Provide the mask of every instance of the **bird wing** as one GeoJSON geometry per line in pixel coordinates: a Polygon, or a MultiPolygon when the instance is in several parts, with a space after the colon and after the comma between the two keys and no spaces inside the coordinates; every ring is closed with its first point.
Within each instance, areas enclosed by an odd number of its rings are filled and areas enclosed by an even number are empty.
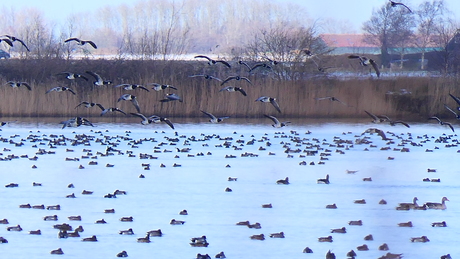
{"type": "Polygon", "coordinates": [[[369,59],[369,61],[371,64],[373,68],[376,72],[378,78],[380,76],[380,72],[377,64],[373,59],[369,59]]]}
{"type": "Polygon", "coordinates": [[[98,106],[103,112],[105,109],[101,104],[97,103],[96,102],[96,106],[98,106]]]}
{"type": "Polygon", "coordinates": [[[225,84],[225,83],[229,81],[237,78],[237,76],[231,76],[227,77],[223,82],[222,80],[221,86],[225,84]]]}
{"type": "Polygon", "coordinates": [[[73,89],[68,88],[66,90],[70,92],[75,95],[77,94],[72,90],[73,89]]]}
{"type": "Polygon", "coordinates": [[[270,102],[275,108],[280,114],[281,112],[281,110],[278,103],[276,102],[275,98],[272,98],[270,101],[270,102]]]}
{"type": "Polygon", "coordinates": [[[9,47],[13,47],[13,44],[11,40],[7,39],[0,39],[0,42],[3,41],[7,43],[9,45],[11,46],[9,47]]]}
{"type": "Polygon", "coordinates": [[[348,58],[351,59],[361,59],[361,56],[355,55],[349,55],[348,58]]]}
{"type": "Polygon", "coordinates": [[[145,87],[141,85],[139,85],[138,88],[142,89],[148,92],[150,92],[148,91],[150,90],[145,87]]]}
{"type": "Polygon", "coordinates": [[[324,100],[333,98],[329,96],[327,97],[321,97],[313,98],[316,100],[324,100]]]}
{"type": "Polygon", "coordinates": [[[83,79],[87,81],[90,80],[88,78],[80,74],[78,74],[78,77],[83,79]]]}
{"type": "Polygon", "coordinates": [[[142,119],[147,121],[148,119],[145,117],[146,116],[140,113],[130,113],[131,115],[136,116],[142,118],[142,119]]]}
{"type": "Polygon", "coordinates": [[[247,81],[248,83],[252,85],[252,83],[248,78],[244,77],[240,77],[240,79],[247,81]]]}
{"type": "Polygon", "coordinates": [[[372,114],[369,112],[365,110],[366,113],[375,121],[379,121],[380,120],[376,115],[372,114]]]}
{"type": "Polygon", "coordinates": [[[257,63],[259,64],[255,64],[251,69],[250,67],[249,72],[251,72],[257,68],[266,65],[263,63],[257,63]]]}
{"type": "Polygon", "coordinates": [[[102,81],[102,77],[96,73],[95,73],[91,71],[84,71],[94,77],[97,81],[102,81]]]}
{"type": "Polygon", "coordinates": [[[198,55],[193,58],[204,58],[208,60],[208,61],[212,61],[212,59],[206,56],[202,55],[198,55]]]}
{"type": "Polygon", "coordinates": [[[451,123],[445,122],[443,122],[443,124],[449,126],[447,127],[451,127],[449,128],[454,132],[455,132],[454,128],[451,123]]]}
{"type": "Polygon", "coordinates": [[[86,105],[90,103],[88,102],[84,101],[80,103],[75,107],[75,109],[84,104],[86,105]]]}
{"type": "Polygon", "coordinates": [[[117,111],[125,115],[127,115],[124,111],[118,108],[114,108],[114,111],[117,111]]]}
{"type": "Polygon", "coordinates": [[[26,44],[21,40],[16,38],[15,42],[16,41],[17,41],[21,43],[26,49],[26,50],[30,52],[30,51],[26,44]]]}
{"type": "Polygon", "coordinates": [[[173,86],[169,85],[168,84],[167,88],[171,88],[172,89],[177,90],[177,88],[173,86]]]}
{"type": "Polygon", "coordinates": [[[64,42],[66,43],[72,41],[76,41],[80,43],[81,42],[80,39],[76,38],[68,38],[70,39],[66,39],[64,42]]]}
{"type": "Polygon", "coordinates": [[[30,85],[29,84],[25,82],[21,82],[21,85],[24,85],[30,92],[32,90],[30,85]]]}
{"type": "Polygon", "coordinates": [[[438,121],[439,123],[443,122],[436,116],[431,116],[433,117],[428,118],[428,120],[433,120],[433,119],[438,121]]]}
{"type": "Polygon", "coordinates": [[[164,122],[173,129],[174,129],[174,126],[170,120],[166,118],[161,118],[160,120],[164,122]]]}
{"type": "Polygon", "coordinates": [[[460,105],[460,98],[457,97],[449,93],[449,94],[457,103],[457,105],[460,105]]]}
{"type": "Polygon", "coordinates": [[[132,104],[135,106],[136,110],[140,113],[140,109],[139,104],[136,97],[134,95],[133,98],[131,100],[132,104]]]}
{"type": "Polygon", "coordinates": [[[451,112],[458,118],[460,117],[458,114],[445,104],[444,103],[444,107],[451,112]]]}
{"type": "Polygon", "coordinates": [[[247,67],[249,72],[251,71],[251,68],[246,62],[242,61],[238,61],[238,64],[243,65],[247,67]]]}
{"type": "Polygon", "coordinates": [[[407,127],[408,128],[410,128],[410,125],[407,123],[403,121],[393,121],[393,124],[401,124],[407,127]]]}
{"type": "Polygon", "coordinates": [[[125,86],[129,86],[131,84],[118,84],[120,85],[115,85],[114,88],[125,87],[125,86]]]}
{"type": "Polygon", "coordinates": [[[260,97],[259,98],[255,100],[255,102],[259,101],[264,102],[262,101],[268,98],[267,96],[262,96],[260,97]]]}
{"type": "Polygon", "coordinates": [[[97,49],[97,48],[96,44],[92,41],[84,41],[89,44],[95,49],[97,49]]]}
{"type": "Polygon", "coordinates": [[[59,87],[55,87],[50,89],[44,94],[47,94],[53,91],[57,91],[55,90],[59,89],[59,87]]]}
{"type": "Polygon", "coordinates": [[[201,110],[201,112],[205,114],[211,118],[213,120],[217,120],[217,117],[216,117],[212,114],[208,112],[201,110]]]}
{"type": "Polygon", "coordinates": [[[264,114],[265,117],[269,118],[277,125],[281,124],[280,123],[279,121],[276,117],[269,115],[264,114]]]}
{"type": "Polygon", "coordinates": [[[246,92],[241,88],[239,87],[237,87],[234,89],[242,93],[244,95],[242,96],[247,96],[246,92]]]}
{"type": "Polygon", "coordinates": [[[223,64],[229,68],[231,68],[231,65],[227,62],[223,60],[218,60],[215,62],[219,62],[223,64]]]}
{"type": "Polygon", "coordinates": [[[130,95],[128,94],[124,94],[118,98],[117,102],[119,102],[123,100],[127,100],[125,99],[129,98],[130,95]]]}

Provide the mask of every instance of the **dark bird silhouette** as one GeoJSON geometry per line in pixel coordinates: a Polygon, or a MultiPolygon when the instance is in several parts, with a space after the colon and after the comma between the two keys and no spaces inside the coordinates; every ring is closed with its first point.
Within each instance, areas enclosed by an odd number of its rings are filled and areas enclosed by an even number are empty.
{"type": "Polygon", "coordinates": [[[93,81],[93,85],[98,86],[108,85],[112,84],[112,81],[108,80],[104,80],[101,76],[94,72],[90,71],[87,71],[85,72],[92,76],[97,80],[95,81],[93,81]]]}
{"type": "Polygon", "coordinates": [[[102,105],[98,104],[97,105],[102,111],[100,115],[101,116],[102,116],[109,112],[119,112],[125,115],[127,115],[124,111],[116,107],[108,108],[104,108],[102,105]]]}
{"type": "MultiPolygon", "coordinates": [[[[17,41],[18,42],[20,42],[22,46],[25,46],[23,47],[27,49],[26,50],[30,52],[29,48],[27,46],[22,40],[17,38],[15,36],[5,35],[1,36],[3,37],[7,37],[9,39],[10,43],[6,42],[11,46],[13,46],[13,43],[17,41]]],[[[5,41],[5,39],[1,39],[4,41],[5,41]]]]}
{"type": "Polygon", "coordinates": [[[81,40],[77,38],[70,38],[63,41],[66,43],[72,41],[76,41],[77,44],[82,46],[86,44],[87,44],[91,45],[94,49],[98,49],[97,48],[96,44],[92,41],[88,40],[81,40]]]}
{"type": "Polygon", "coordinates": [[[340,103],[346,106],[348,106],[347,104],[341,101],[337,98],[332,96],[327,96],[329,97],[323,97],[313,98],[316,100],[326,100],[335,101],[340,103]]]}
{"type": "Polygon", "coordinates": [[[449,93],[450,96],[455,100],[457,104],[457,108],[456,108],[459,112],[460,110],[460,98],[457,97],[449,93]]]}
{"type": "Polygon", "coordinates": [[[165,102],[176,101],[176,100],[180,102],[184,102],[183,101],[177,94],[171,93],[172,94],[167,94],[165,95],[165,99],[160,100],[160,102],[165,102]]]}
{"type": "Polygon", "coordinates": [[[149,116],[151,117],[146,117],[146,116],[140,113],[130,113],[131,115],[136,116],[142,118],[141,124],[143,125],[147,125],[153,123],[158,123],[163,122],[173,129],[174,129],[174,126],[170,120],[164,117],[159,116],[155,115],[149,116]]]}
{"type": "Polygon", "coordinates": [[[98,103],[89,102],[85,101],[84,101],[80,103],[75,107],[75,109],[83,105],[85,108],[89,108],[97,106],[98,107],[102,109],[103,109],[102,105],[98,103]]]}
{"type": "Polygon", "coordinates": [[[265,68],[270,70],[271,68],[272,70],[272,67],[265,63],[257,63],[259,64],[255,64],[252,68],[250,68],[249,72],[251,72],[258,68],[265,68]]]}
{"type": "Polygon", "coordinates": [[[431,117],[427,119],[430,120],[437,120],[440,125],[445,125],[449,127],[453,132],[455,132],[454,128],[451,124],[451,123],[440,120],[438,117],[434,116],[431,117]]]}
{"type": "Polygon", "coordinates": [[[8,81],[7,84],[14,88],[18,88],[22,86],[24,86],[30,91],[32,90],[30,85],[29,84],[25,82],[13,81],[8,81]]]}
{"type": "Polygon", "coordinates": [[[125,90],[129,90],[142,89],[148,92],[150,92],[148,91],[150,90],[145,87],[141,85],[133,84],[122,84],[114,86],[116,88],[122,87],[125,90]]]}
{"type": "Polygon", "coordinates": [[[153,85],[153,90],[158,91],[164,90],[168,88],[172,89],[177,90],[177,88],[173,86],[169,85],[154,83],[153,83],[149,85],[153,85]]]}
{"type": "Polygon", "coordinates": [[[349,55],[348,58],[351,59],[359,59],[361,65],[363,66],[367,66],[371,65],[375,71],[378,77],[380,76],[380,72],[377,63],[372,59],[370,59],[364,56],[353,55],[349,55]]]}
{"type": "Polygon", "coordinates": [[[71,72],[62,72],[55,75],[65,75],[67,79],[72,80],[76,80],[74,79],[80,78],[85,80],[88,81],[88,78],[80,74],[75,73],[71,72]]]}
{"type": "Polygon", "coordinates": [[[268,60],[271,64],[272,65],[274,66],[280,63],[279,61],[273,60],[265,56],[264,58],[268,60]]]}
{"type": "Polygon", "coordinates": [[[391,7],[395,7],[399,5],[405,7],[408,11],[412,13],[411,9],[404,4],[399,2],[396,2],[389,0],[391,7]]]}
{"type": "Polygon", "coordinates": [[[276,98],[274,98],[266,96],[262,96],[255,100],[257,103],[257,101],[265,103],[271,103],[280,114],[281,112],[281,110],[278,103],[277,104],[276,98]]]}
{"type": "Polygon", "coordinates": [[[236,91],[240,92],[243,96],[247,96],[246,92],[240,87],[230,86],[228,86],[223,88],[222,89],[218,91],[220,92],[225,91],[232,92],[236,92],[236,91]]]}
{"type": "Polygon", "coordinates": [[[276,117],[269,115],[265,115],[264,113],[264,116],[272,120],[275,123],[272,126],[276,128],[280,128],[286,126],[290,123],[291,123],[290,121],[282,122],[280,122],[276,117]]]}
{"type": "Polygon", "coordinates": [[[250,72],[251,68],[247,63],[241,60],[237,62],[239,63],[237,64],[244,66],[248,69],[248,72],[250,72]]]}
{"type": "Polygon", "coordinates": [[[222,82],[222,80],[216,77],[210,75],[204,74],[200,74],[196,75],[192,75],[188,77],[204,77],[206,79],[210,80],[214,79],[218,81],[222,82]]]}
{"type": "Polygon", "coordinates": [[[391,126],[395,126],[397,124],[401,124],[408,128],[410,128],[410,125],[409,124],[405,122],[400,120],[396,120],[396,121],[390,119],[388,116],[384,115],[379,115],[378,117],[389,123],[391,126]]]}
{"type": "Polygon", "coordinates": [[[333,253],[329,250],[326,255],[326,259],[336,259],[336,257],[334,253],[333,253]]]}
{"type": "Polygon", "coordinates": [[[140,109],[138,101],[136,96],[129,94],[123,94],[117,101],[117,102],[124,101],[131,101],[131,102],[138,112],[140,112],[140,109]]]}
{"type": "Polygon", "coordinates": [[[383,118],[381,118],[365,110],[366,114],[367,114],[373,119],[372,122],[373,123],[381,123],[385,121],[385,119],[383,118]]]}
{"type": "Polygon", "coordinates": [[[77,94],[70,88],[66,87],[59,86],[57,87],[52,88],[45,93],[46,94],[47,94],[53,91],[60,92],[68,91],[75,95],[77,94]]]}
{"type": "Polygon", "coordinates": [[[0,39],[0,42],[2,42],[2,41],[6,43],[11,47],[13,47],[13,44],[11,40],[7,39],[0,39]]]}
{"type": "Polygon", "coordinates": [[[198,55],[193,58],[204,58],[208,60],[208,64],[210,65],[214,65],[218,63],[222,63],[223,64],[229,68],[231,68],[231,65],[227,62],[223,60],[215,60],[203,55],[198,55]]]}
{"type": "Polygon", "coordinates": [[[250,84],[252,85],[252,83],[248,78],[239,76],[231,76],[227,77],[223,82],[222,80],[221,86],[225,84],[227,82],[231,80],[235,80],[239,81],[242,80],[246,81],[250,84]]]}
{"type": "Polygon", "coordinates": [[[227,116],[221,117],[217,117],[210,113],[202,110],[200,111],[205,114],[210,117],[210,118],[209,122],[213,123],[217,123],[222,122],[224,119],[231,118],[227,116]]]}
{"type": "Polygon", "coordinates": [[[449,111],[453,113],[458,120],[460,120],[460,115],[458,114],[453,110],[445,104],[444,103],[444,107],[449,111]]]}
{"type": "Polygon", "coordinates": [[[90,126],[94,127],[92,123],[88,120],[86,118],[80,117],[74,117],[76,118],[72,118],[66,121],[61,122],[60,124],[63,124],[63,127],[61,128],[70,127],[78,127],[82,125],[89,126],[90,126]]]}
{"type": "Polygon", "coordinates": [[[377,133],[382,139],[383,140],[392,140],[388,138],[387,138],[383,130],[382,130],[375,128],[370,128],[366,130],[360,135],[364,135],[366,133],[377,133]]]}

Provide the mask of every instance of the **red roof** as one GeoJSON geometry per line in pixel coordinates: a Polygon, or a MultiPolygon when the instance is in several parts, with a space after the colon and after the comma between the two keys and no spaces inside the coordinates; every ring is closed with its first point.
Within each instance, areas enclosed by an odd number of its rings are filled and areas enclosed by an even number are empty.
{"type": "Polygon", "coordinates": [[[325,43],[330,47],[336,48],[339,47],[378,47],[380,46],[364,42],[365,36],[366,35],[360,34],[321,34],[320,36],[325,43]]]}

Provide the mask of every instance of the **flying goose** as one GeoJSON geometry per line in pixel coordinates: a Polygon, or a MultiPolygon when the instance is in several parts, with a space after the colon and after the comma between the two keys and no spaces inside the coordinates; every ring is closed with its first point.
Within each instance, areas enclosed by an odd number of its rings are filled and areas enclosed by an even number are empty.
{"type": "Polygon", "coordinates": [[[366,130],[360,135],[364,135],[366,133],[377,133],[382,139],[383,140],[392,140],[388,138],[387,138],[384,132],[384,131],[381,130],[376,128],[370,128],[366,130]]]}
{"type": "Polygon", "coordinates": [[[139,104],[137,100],[137,97],[133,95],[129,94],[124,94],[119,98],[118,98],[117,102],[124,101],[131,101],[131,102],[138,112],[140,112],[140,109],[139,104]]]}
{"type": "Polygon", "coordinates": [[[381,123],[385,121],[385,119],[383,118],[381,118],[365,110],[364,110],[366,113],[367,114],[373,119],[372,122],[373,123],[381,123]]]}
{"type": "Polygon", "coordinates": [[[264,114],[264,116],[272,120],[275,124],[271,125],[276,128],[280,128],[286,126],[290,123],[291,123],[290,121],[282,122],[279,121],[276,117],[269,115],[264,114]]]}
{"type": "MultiPolygon", "coordinates": [[[[16,42],[17,41],[21,43],[26,49],[26,50],[30,52],[29,48],[26,45],[22,40],[17,38],[13,36],[8,35],[4,35],[1,37],[7,37],[9,39],[10,43],[6,42],[11,46],[13,46],[13,42],[16,42]]],[[[7,39],[1,39],[4,41],[7,39]]]]}
{"type": "Polygon", "coordinates": [[[100,86],[112,84],[112,81],[108,80],[103,80],[103,78],[101,76],[94,72],[90,71],[86,71],[86,73],[90,74],[92,76],[97,80],[92,83],[96,86],[100,86]]]}
{"type": "Polygon", "coordinates": [[[456,108],[459,112],[460,110],[460,98],[457,97],[449,93],[450,96],[455,100],[457,104],[457,108],[456,108]]]}
{"type": "Polygon", "coordinates": [[[149,116],[151,117],[146,117],[146,116],[140,113],[130,113],[131,115],[136,116],[142,118],[141,124],[146,125],[150,124],[151,123],[158,123],[163,122],[165,123],[173,129],[175,129],[173,124],[172,123],[168,118],[162,117],[155,115],[149,116]]]}
{"type": "Polygon", "coordinates": [[[230,86],[228,86],[223,88],[222,89],[218,91],[220,92],[225,91],[232,92],[236,92],[236,91],[240,92],[243,96],[247,96],[246,92],[240,87],[230,86]]]}
{"type": "Polygon", "coordinates": [[[204,74],[199,74],[195,75],[188,76],[190,77],[204,77],[206,79],[210,80],[214,79],[218,81],[222,82],[222,80],[216,77],[210,75],[204,74]]]}
{"type": "Polygon", "coordinates": [[[80,74],[75,73],[71,72],[62,72],[55,75],[65,75],[67,79],[72,80],[76,80],[74,79],[80,78],[85,80],[88,81],[88,78],[80,74]]]}
{"type": "Polygon", "coordinates": [[[395,121],[391,120],[388,116],[384,115],[380,115],[377,117],[385,119],[383,120],[390,123],[389,124],[392,126],[395,126],[397,124],[401,124],[408,128],[410,128],[410,125],[403,121],[399,120],[395,121]]]}
{"type": "Polygon", "coordinates": [[[314,98],[314,99],[319,101],[320,100],[330,100],[331,102],[336,101],[346,106],[348,106],[347,104],[341,101],[337,98],[333,96],[328,96],[326,97],[322,97],[314,98]]]}
{"type": "Polygon", "coordinates": [[[16,88],[20,87],[21,86],[25,86],[29,91],[32,90],[29,84],[25,82],[13,81],[8,81],[7,84],[9,84],[11,87],[16,88]]]}
{"type": "Polygon", "coordinates": [[[89,102],[85,101],[84,101],[80,103],[75,107],[75,109],[83,105],[86,108],[90,108],[96,106],[97,106],[102,109],[103,109],[102,105],[98,103],[89,102]]]}
{"type": "Polygon", "coordinates": [[[391,7],[395,7],[399,5],[403,6],[404,7],[410,12],[412,13],[411,9],[404,4],[399,2],[395,2],[391,0],[389,0],[391,7]]]}
{"type": "Polygon", "coordinates": [[[90,126],[94,127],[92,123],[88,120],[86,118],[80,117],[74,117],[76,118],[72,118],[66,121],[61,122],[60,124],[64,124],[63,125],[62,129],[66,127],[78,127],[82,125],[89,126],[90,126]]]}
{"type": "Polygon", "coordinates": [[[353,55],[349,55],[348,58],[351,59],[359,59],[361,65],[363,66],[367,66],[371,65],[375,71],[378,78],[380,75],[380,71],[379,71],[377,63],[372,59],[370,59],[364,56],[353,55]]]}
{"type": "Polygon", "coordinates": [[[250,84],[252,85],[252,83],[248,78],[239,76],[231,76],[227,77],[223,82],[222,80],[221,86],[225,84],[227,82],[231,80],[235,80],[239,81],[242,80],[246,81],[250,84]]]}
{"type": "Polygon", "coordinates": [[[70,88],[66,87],[59,86],[57,87],[52,88],[45,93],[46,94],[47,94],[53,91],[60,92],[68,91],[75,95],[77,94],[70,88]]]}
{"type": "Polygon", "coordinates": [[[13,44],[11,40],[7,39],[1,39],[0,37],[0,42],[2,42],[2,41],[6,43],[11,47],[13,47],[13,44]]]}
{"type": "Polygon", "coordinates": [[[167,94],[165,95],[165,99],[160,100],[160,102],[165,102],[176,101],[176,100],[180,102],[184,102],[183,101],[177,94],[171,93],[172,94],[167,94]]]}
{"type": "Polygon", "coordinates": [[[444,105],[444,106],[446,109],[454,114],[456,118],[460,120],[460,114],[458,114],[453,110],[445,104],[444,105]]]}
{"type": "Polygon", "coordinates": [[[109,112],[119,112],[125,115],[127,115],[124,111],[116,107],[108,108],[107,109],[102,106],[103,105],[98,104],[97,105],[102,111],[100,115],[101,116],[102,116],[109,112]]]}
{"type": "Polygon", "coordinates": [[[217,123],[222,122],[224,119],[231,118],[227,116],[217,118],[217,117],[210,113],[202,110],[200,111],[205,114],[211,118],[209,121],[209,122],[213,123],[217,123]]]}
{"type": "Polygon", "coordinates": [[[276,65],[280,63],[279,61],[273,60],[265,56],[264,58],[268,60],[272,65],[276,65]]]}
{"type": "Polygon", "coordinates": [[[273,68],[272,67],[265,63],[257,63],[259,64],[255,64],[252,68],[250,68],[249,72],[251,72],[260,67],[261,68],[265,68],[269,70],[273,68]]]}
{"type": "Polygon", "coordinates": [[[208,60],[208,64],[210,65],[214,65],[218,63],[222,63],[223,64],[229,68],[231,68],[231,65],[227,62],[223,60],[215,60],[203,55],[198,55],[193,58],[204,58],[208,60]]]}
{"type": "Polygon", "coordinates": [[[153,83],[149,85],[153,85],[153,90],[158,91],[164,90],[168,88],[170,88],[176,90],[177,90],[177,88],[173,86],[169,85],[160,84],[156,83],[153,83]]]}
{"type": "Polygon", "coordinates": [[[251,67],[245,62],[241,60],[237,62],[240,66],[241,65],[245,66],[248,70],[249,73],[251,71],[251,67]]]}
{"type": "Polygon", "coordinates": [[[255,100],[255,102],[259,101],[260,102],[267,103],[271,103],[280,114],[281,112],[281,110],[278,103],[277,104],[276,98],[274,98],[266,96],[263,96],[259,97],[259,98],[255,100]]]}
{"type": "Polygon", "coordinates": [[[427,119],[430,120],[437,120],[440,125],[445,125],[449,127],[453,132],[455,132],[454,128],[451,123],[440,120],[437,116],[433,116],[427,119]]]}
{"type": "Polygon", "coordinates": [[[114,86],[116,88],[123,87],[124,90],[134,90],[140,88],[138,89],[142,89],[148,92],[150,92],[148,91],[150,90],[145,87],[141,85],[133,84],[121,84],[114,86]]]}
{"type": "Polygon", "coordinates": [[[77,44],[82,46],[88,43],[89,44],[95,49],[97,49],[97,48],[96,44],[92,41],[88,40],[81,40],[77,38],[70,38],[63,41],[66,43],[72,41],[76,41],[77,44]]]}

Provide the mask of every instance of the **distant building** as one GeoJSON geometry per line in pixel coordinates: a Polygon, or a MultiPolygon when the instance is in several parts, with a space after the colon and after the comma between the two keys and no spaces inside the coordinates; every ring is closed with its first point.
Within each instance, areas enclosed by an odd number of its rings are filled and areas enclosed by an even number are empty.
{"type": "MultiPolygon", "coordinates": [[[[367,54],[377,55],[381,54],[380,46],[375,44],[370,43],[366,40],[366,36],[363,34],[321,34],[319,37],[327,47],[328,47],[334,50],[330,53],[331,55],[354,54],[364,55],[367,54]]],[[[395,48],[388,48],[389,54],[401,54],[401,50],[405,54],[410,54],[421,53],[423,49],[417,42],[421,41],[417,38],[415,38],[410,41],[408,41],[408,45],[403,47],[395,48]]],[[[443,49],[439,47],[431,43],[424,47],[424,52],[438,51],[443,49]]],[[[459,37],[459,43],[460,41],[460,35],[459,37]]]]}

